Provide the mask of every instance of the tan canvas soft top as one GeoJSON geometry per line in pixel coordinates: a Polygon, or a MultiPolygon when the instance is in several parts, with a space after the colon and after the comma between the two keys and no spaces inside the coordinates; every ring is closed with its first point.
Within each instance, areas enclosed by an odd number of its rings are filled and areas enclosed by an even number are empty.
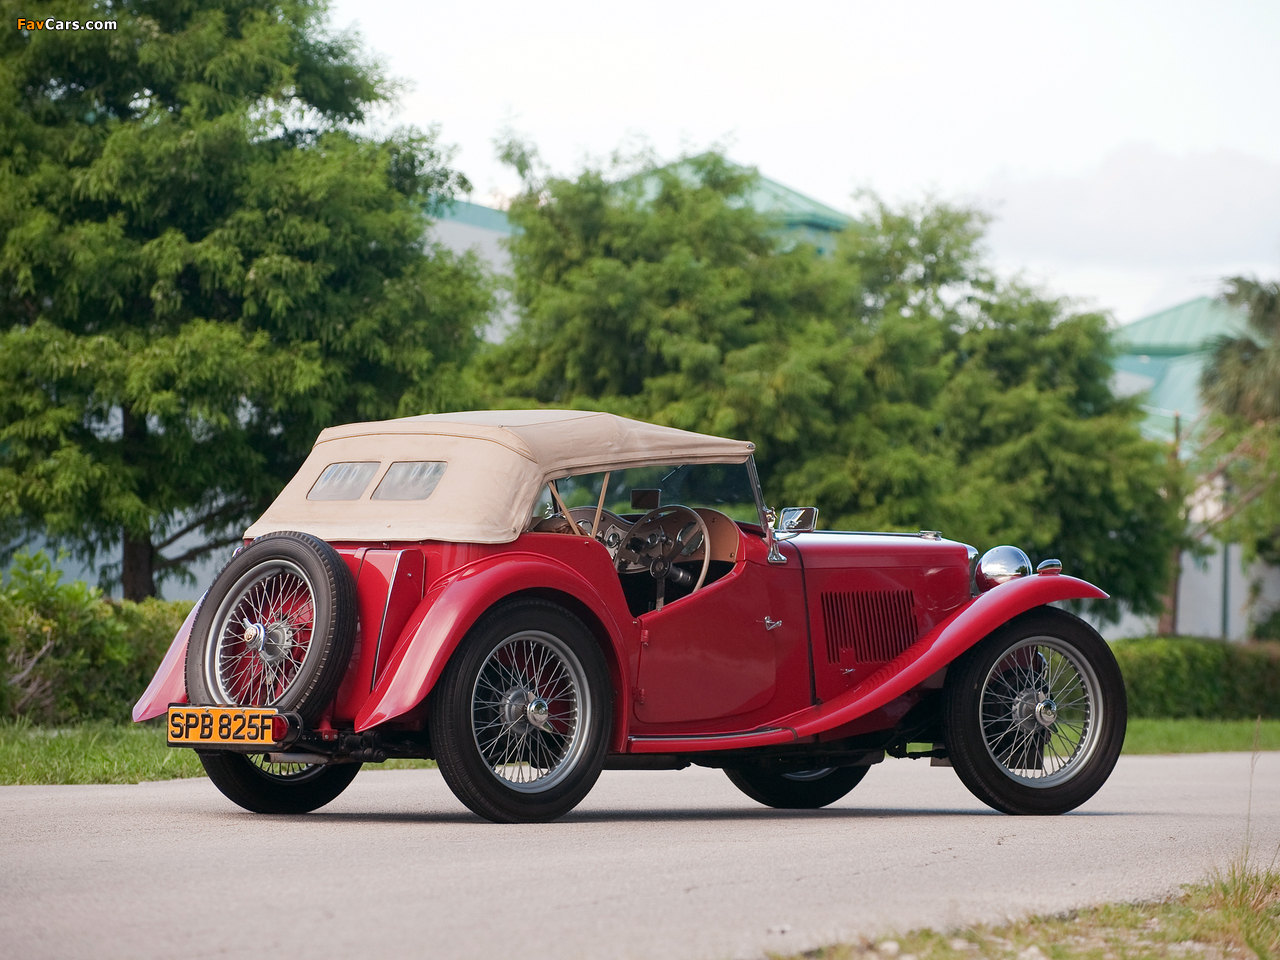
{"type": "Polygon", "coordinates": [[[245,533],[246,538],[283,530],[300,530],[330,541],[436,540],[455,542],[500,543],[513,541],[526,528],[533,506],[549,479],[647,465],[745,462],[754,451],[754,444],[679,430],[593,411],[515,410],[440,414],[344,425],[323,430],[303,466],[266,511],[245,533]],[[371,498],[392,464],[419,461],[447,463],[434,491],[424,500],[379,500],[371,498]],[[328,466],[338,463],[377,463],[374,474],[357,500],[310,500],[306,497],[328,466]]]}

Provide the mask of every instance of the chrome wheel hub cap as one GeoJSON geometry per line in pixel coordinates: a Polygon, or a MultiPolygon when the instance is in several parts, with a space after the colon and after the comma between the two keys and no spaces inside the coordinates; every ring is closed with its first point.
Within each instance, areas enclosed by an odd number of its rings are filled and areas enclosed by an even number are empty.
{"type": "Polygon", "coordinates": [[[1056,707],[1052,699],[1046,699],[1036,705],[1035,712],[1036,719],[1043,727],[1052,727],[1057,718],[1056,707]]]}
{"type": "Polygon", "coordinates": [[[549,705],[544,699],[535,697],[530,700],[526,708],[526,718],[530,724],[541,729],[546,729],[550,713],[549,705]]]}
{"type": "Polygon", "coordinates": [[[292,632],[286,624],[278,622],[268,625],[246,621],[243,636],[246,648],[257,653],[266,664],[273,665],[285,658],[292,644],[292,632]]]}
{"type": "Polygon", "coordinates": [[[503,722],[507,725],[511,732],[519,734],[526,733],[530,728],[547,729],[551,711],[550,706],[545,699],[522,687],[516,687],[506,693],[501,702],[500,710],[503,722]]]}

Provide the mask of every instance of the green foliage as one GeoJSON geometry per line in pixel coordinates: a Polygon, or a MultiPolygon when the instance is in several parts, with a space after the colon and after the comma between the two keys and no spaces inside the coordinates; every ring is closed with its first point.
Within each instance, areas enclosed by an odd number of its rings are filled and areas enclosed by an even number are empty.
{"type": "Polygon", "coordinates": [[[851,943],[836,944],[795,954],[769,953],[777,960],[874,960],[886,956],[903,955],[925,960],[1010,960],[1015,957],[1044,957],[1060,960],[1177,960],[1191,955],[1215,958],[1255,957],[1259,960],[1273,960],[1280,955],[1280,873],[1272,862],[1252,860],[1247,849],[1234,855],[1225,870],[1215,870],[1208,882],[1184,886],[1178,895],[1147,903],[1112,903],[1050,916],[1033,916],[1000,924],[960,927],[941,932],[925,929],[851,943]]]}
{"type": "Polygon", "coordinates": [[[1202,393],[1207,403],[1218,412],[1253,422],[1280,420],[1280,282],[1263,283],[1251,278],[1235,277],[1227,279],[1223,300],[1246,311],[1248,329],[1241,337],[1223,336],[1218,339],[1202,375],[1202,393]]]}
{"type": "Polygon", "coordinates": [[[0,716],[25,717],[42,724],[60,724],[100,719],[128,721],[133,704],[151,678],[191,606],[190,602],[165,602],[150,598],[140,603],[110,601],[83,582],[60,583],[62,575],[43,553],[17,555],[0,598],[0,716]]]}
{"type": "Polygon", "coordinates": [[[136,725],[97,721],[56,728],[37,726],[25,718],[0,721],[0,785],[130,783],[204,776],[204,770],[194,750],[169,748],[160,722],[136,725]]]}
{"type": "Polygon", "coordinates": [[[1232,752],[1252,752],[1255,748],[1266,751],[1280,750],[1280,720],[1227,720],[1196,718],[1148,718],[1130,717],[1123,749],[1124,754],[1149,754],[1232,752]]]}
{"type": "Polygon", "coordinates": [[[1142,612],[1158,611],[1171,551],[1180,534],[1176,476],[1159,448],[1139,436],[1137,407],[1110,393],[1110,342],[1102,315],[1070,313],[1065,304],[992,278],[981,257],[982,215],[940,202],[897,210],[875,202],[864,222],[845,232],[835,258],[817,257],[811,248],[781,242],[780,228],[745,202],[755,176],[712,153],[617,178],[589,168],[575,178],[534,178],[528,148],[508,149],[527,176],[527,190],[512,204],[514,291],[521,318],[510,337],[476,365],[495,402],[593,408],[756,442],[761,476],[769,497],[820,506],[824,526],[848,529],[937,529],[985,549],[1003,541],[1019,543],[1037,558],[1059,556],[1069,572],[1100,582],[1115,598],[1142,612]]]}
{"type": "Polygon", "coordinates": [[[1187,638],[1154,638],[1116,642],[1112,647],[1124,675],[1131,717],[1202,718],[1250,720],[1257,717],[1280,718],[1280,644],[1268,643],[1243,644],[1187,638]]]}
{"type": "Polygon", "coordinates": [[[1271,563],[1280,562],[1280,452],[1280,282],[1263,283],[1249,277],[1228,278],[1223,299],[1247,312],[1248,329],[1238,337],[1223,336],[1216,342],[1202,375],[1201,392],[1214,416],[1197,460],[1203,483],[1221,489],[1224,510],[1212,520],[1213,534],[1226,542],[1242,542],[1247,560],[1259,556],[1271,563]]]}
{"type": "MultiPolygon", "coordinates": [[[[0,40],[0,519],[9,538],[44,530],[88,559],[122,543],[125,596],[153,594],[155,577],[182,576],[190,562],[237,535],[292,475],[320,429],[334,423],[460,406],[458,370],[473,353],[493,297],[478,262],[425,244],[426,215],[466,185],[430,134],[405,129],[380,140],[363,137],[354,126],[389,92],[350,37],[327,34],[322,3],[300,0],[268,4],[215,0],[162,5],[126,0],[111,6],[115,32],[4,32],[0,40]],[[197,533],[195,548],[179,554],[178,540],[197,533]]],[[[87,20],[107,12],[92,0],[59,5],[57,15],[87,20]]],[[[0,11],[10,24],[30,6],[1,0],[0,11]]]]}
{"type": "Polygon", "coordinates": [[[1280,610],[1274,610],[1264,619],[1252,626],[1252,638],[1261,641],[1280,641],[1280,610]]]}

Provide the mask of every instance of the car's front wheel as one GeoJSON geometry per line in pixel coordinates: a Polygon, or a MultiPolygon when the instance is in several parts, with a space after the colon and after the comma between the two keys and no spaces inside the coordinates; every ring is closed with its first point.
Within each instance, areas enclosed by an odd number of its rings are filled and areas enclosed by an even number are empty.
{"type": "Polygon", "coordinates": [[[944,693],[944,720],[949,758],[961,780],[975,796],[997,810],[1012,814],[1059,814],[1075,808],[1093,796],[1108,778],[1121,752],[1127,723],[1127,701],[1121,673],[1110,649],[1096,631],[1077,618],[1056,609],[1045,608],[999,629],[956,661],[948,671],[944,693]]]}
{"type": "Polygon", "coordinates": [[[831,767],[802,770],[782,770],[763,763],[725,769],[730,781],[749,797],[764,805],[780,809],[817,809],[833,803],[847,795],[866,775],[868,766],[831,767]]]}
{"type": "Polygon", "coordinates": [[[537,822],[557,818],[575,807],[592,788],[602,768],[611,728],[612,695],[607,664],[593,635],[575,615],[545,600],[531,599],[506,603],[481,619],[458,647],[431,695],[429,722],[441,774],[456,796],[474,812],[495,822],[537,822]]]}

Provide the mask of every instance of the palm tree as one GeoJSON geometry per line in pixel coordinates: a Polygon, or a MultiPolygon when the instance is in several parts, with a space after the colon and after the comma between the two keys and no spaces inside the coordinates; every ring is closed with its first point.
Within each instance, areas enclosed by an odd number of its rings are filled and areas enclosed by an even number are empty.
{"type": "Polygon", "coordinates": [[[1201,395],[1207,406],[1221,416],[1216,439],[1207,444],[1215,465],[1201,480],[1223,484],[1224,506],[1214,521],[1224,545],[1232,539],[1245,545],[1247,555],[1257,555],[1274,564],[1280,537],[1280,379],[1280,282],[1263,283],[1255,278],[1233,277],[1226,280],[1222,300],[1245,310],[1248,325],[1242,335],[1218,337],[1201,377],[1201,395]]]}
{"type": "Polygon", "coordinates": [[[1263,283],[1251,278],[1235,277],[1227,280],[1223,298],[1227,303],[1245,308],[1248,320],[1246,332],[1237,337],[1222,335],[1213,345],[1211,357],[1202,374],[1201,391],[1205,402],[1216,411],[1231,416],[1239,416],[1252,423],[1272,422],[1280,418],[1280,282],[1263,283]]]}

